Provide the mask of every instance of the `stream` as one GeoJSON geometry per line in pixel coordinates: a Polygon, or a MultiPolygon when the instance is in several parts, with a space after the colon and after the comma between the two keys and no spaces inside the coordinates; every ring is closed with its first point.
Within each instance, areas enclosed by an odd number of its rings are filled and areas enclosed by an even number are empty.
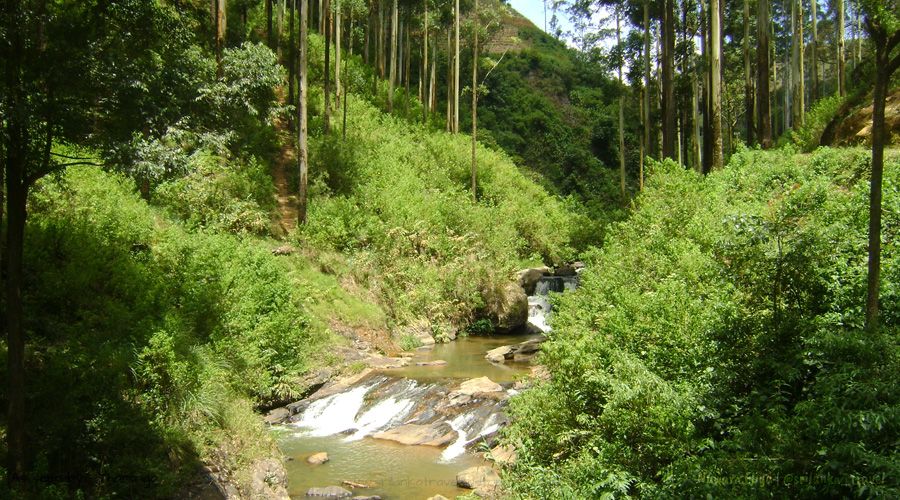
{"type": "Polygon", "coordinates": [[[538,345],[547,330],[546,318],[550,308],[548,293],[574,289],[576,278],[545,277],[538,282],[534,296],[529,297],[529,332],[516,335],[471,336],[414,351],[402,367],[372,370],[344,384],[327,387],[295,405],[289,422],[271,427],[286,461],[289,494],[293,498],[305,498],[309,488],[335,486],[351,489],[347,482],[368,486],[352,490],[354,495],[407,499],[424,499],[439,494],[451,498],[471,492],[456,485],[456,475],[467,468],[490,464],[481,452],[488,450],[500,428],[509,421],[505,411],[507,399],[518,392],[514,384],[531,373],[533,351],[522,355],[510,353],[504,363],[489,362],[485,357],[488,351],[512,345],[538,345]],[[327,452],[329,461],[318,465],[307,463],[307,458],[318,452],[327,452]]]}

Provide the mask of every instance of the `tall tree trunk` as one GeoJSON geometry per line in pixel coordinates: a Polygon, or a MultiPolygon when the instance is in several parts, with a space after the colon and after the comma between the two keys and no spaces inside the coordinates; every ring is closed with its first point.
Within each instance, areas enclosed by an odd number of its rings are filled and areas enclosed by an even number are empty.
{"type": "Polygon", "coordinates": [[[327,14],[329,7],[325,0],[319,0],[318,7],[318,12],[319,20],[318,18],[319,26],[319,33],[324,35],[325,31],[325,27],[327,20],[327,14]]]}
{"type": "Polygon", "coordinates": [[[340,110],[340,106],[342,92],[341,65],[342,58],[341,53],[342,38],[341,29],[341,20],[342,16],[340,0],[335,0],[335,20],[334,22],[335,30],[334,36],[335,50],[335,105],[337,110],[340,110]]]}
{"type": "Polygon", "coordinates": [[[267,26],[266,32],[267,38],[267,43],[269,48],[274,51],[276,49],[274,41],[273,22],[273,0],[265,0],[265,11],[267,26]]]}
{"type": "Polygon", "coordinates": [[[845,42],[844,38],[845,26],[844,0],[836,0],[837,18],[835,23],[837,40],[836,48],[837,52],[836,56],[837,60],[837,86],[836,90],[838,95],[842,97],[846,96],[845,81],[845,42]]]}
{"type": "Polygon", "coordinates": [[[866,326],[869,331],[876,331],[879,327],[880,264],[881,256],[881,233],[882,185],[884,158],[884,148],[886,141],[885,116],[886,99],[892,75],[900,65],[900,54],[891,57],[893,50],[900,42],[900,31],[896,31],[889,39],[885,30],[875,25],[872,19],[866,19],[870,34],[875,46],[875,68],[876,74],[873,101],[872,152],[870,188],[869,226],[868,243],[868,264],[866,318],[866,326]]]}
{"type": "Polygon", "coordinates": [[[409,23],[406,24],[405,31],[405,40],[404,45],[405,49],[404,62],[404,69],[403,73],[404,79],[405,94],[404,107],[404,116],[408,117],[409,113],[410,95],[410,80],[411,58],[410,29],[409,23]]]}
{"type": "Polygon", "coordinates": [[[307,217],[307,188],[308,166],[308,65],[308,26],[309,22],[308,7],[309,0],[300,0],[300,31],[299,36],[300,40],[299,69],[299,83],[297,112],[298,116],[298,155],[297,153],[299,175],[298,196],[298,223],[302,225],[306,223],[307,217]]]}
{"type": "Polygon", "coordinates": [[[436,44],[432,44],[432,50],[430,78],[429,103],[429,112],[432,113],[436,111],[437,107],[437,88],[436,71],[437,51],[436,44]]]}
{"type": "Polygon", "coordinates": [[[452,133],[458,133],[459,129],[459,110],[460,88],[460,0],[455,0],[454,30],[455,34],[454,54],[454,99],[453,116],[452,133]]]}
{"type": "Polygon", "coordinates": [[[818,0],[810,0],[811,10],[811,22],[812,34],[811,47],[812,73],[813,73],[812,80],[811,105],[815,103],[820,97],[818,60],[818,35],[817,18],[818,0]]]}
{"type": "Polygon", "coordinates": [[[452,34],[452,30],[448,29],[447,34],[447,55],[448,59],[447,88],[447,104],[446,127],[446,132],[452,132],[453,130],[452,124],[453,114],[453,79],[453,68],[454,62],[453,57],[452,34]]]}
{"type": "Polygon", "coordinates": [[[323,89],[324,99],[324,124],[325,134],[330,134],[331,128],[330,122],[331,114],[331,83],[330,78],[331,68],[330,64],[331,42],[331,15],[330,0],[324,0],[323,4],[324,34],[324,39],[325,43],[324,50],[324,85],[323,89]]]}
{"type": "MultiPolygon", "coordinates": [[[[650,75],[651,53],[650,27],[649,4],[650,0],[644,0],[643,7],[643,26],[644,32],[643,36],[644,46],[644,81],[643,104],[643,122],[644,127],[643,140],[644,150],[642,156],[642,165],[644,155],[649,155],[650,149],[650,75]]],[[[641,189],[643,184],[643,178],[641,175],[641,189]]]]}
{"type": "MultiPolygon", "coordinates": [[[[342,132],[342,138],[346,140],[347,128],[348,97],[349,91],[347,84],[347,79],[350,77],[345,66],[344,79],[344,93],[342,101],[343,107],[342,132]]],[[[353,54],[353,28],[354,20],[352,7],[349,13],[349,30],[348,34],[349,38],[348,45],[348,57],[344,64],[347,65],[353,54]]]]}
{"type": "Polygon", "coordinates": [[[225,42],[226,20],[226,0],[213,0],[213,14],[215,25],[215,43],[216,51],[217,73],[217,78],[223,78],[223,53],[225,42]]]}
{"type": "Polygon", "coordinates": [[[664,5],[663,21],[661,26],[662,30],[662,100],[663,128],[662,132],[663,138],[662,157],[675,159],[676,125],[676,104],[674,98],[674,57],[675,37],[674,28],[675,24],[674,15],[674,0],[665,0],[664,5]]]}
{"type": "Polygon", "coordinates": [[[393,0],[391,23],[391,35],[389,80],[387,102],[387,109],[390,114],[393,110],[393,97],[397,74],[398,39],[398,0],[393,0]]]}
{"type": "Polygon", "coordinates": [[[385,75],[385,29],[386,31],[385,25],[384,2],[387,0],[378,0],[378,31],[377,49],[378,71],[379,78],[384,79],[385,75]]]}
{"type": "Polygon", "coordinates": [[[708,10],[706,0],[701,0],[700,4],[701,8],[701,26],[700,30],[701,38],[701,56],[703,63],[703,103],[702,157],[701,172],[705,174],[710,173],[712,164],[711,119],[711,67],[709,43],[709,21],[708,10]]]}
{"type": "MultiPolygon", "coordinates": [[[[626,174],[625,170],[624,143],[624,96],[620,94],[618,101],[618,133],[619,145],[618,152],[620,176],[620,189],[623,200],[626,196],[626,174]]],[[[621,22],[619,9],[616,9],[616,35],[617,45],[621,51],[621,22]]],[[[623,74],[622,67],[624,62],[620,60],[618,66],[618,72],[620,92],[624,89],[623,74]]]]}
{"type": "MultiPolygon", "coordinates": [[[[282,46],[281,42],[283,33],[284,21],[284,0],[278,0],[277,25],[277,48],[276,53],[280,62],[282,59],[282,46]]],[[[227,0],[221,0],[224,2],[227,0]]]]}
{"type": "Polygon", "coordinates": [[[479,28],[478,19],[478,0],[475,0],[473,19],[474,19],[473,40],[473,61],[472,65],[473,69],[472,82],[472,122],[471,143],[472,149],[471,153],[472,157],[471,168],[471,186],[473,201],[477,203],[478,199],[477,194],[477,160],[476,156],[477,138],[477,113],[478,91],[478,54],[479,50],[478,43],[478,32],[479,28]]]}
{"type": "MultiPolygon", "coordinates": [[[[293,105],[295,102],[295,80],[296,70],[295,21],[296,0],[290,0],[289,29],[289,44],[288,67],[289,71],[288,86],[288,104],[293,105]]],[[[293,126],[293,120],[291,117],[289,120],[291,127],[293,126]]]]}
{"type": "Polygon", "coordinates": [[[769,6],[767,1],[758,1],[757,18],[757,66],[756,70],[757,76],[756,88],[757,94],[756,104],[757,112],[757,140],[765,150],[772,146],[771,110],[770,97],[770,65],[769,60],[770,48],[769,37],[770,31],[769,6]]]}
{"type": "Polygon", "coordinates": [[[422,90],[420,98],[422,105],[422,115],[423,123],[428,123],[428,114],[431,103],[430,100],[430,84],[428,78],[429,65],[428,62],[428,27],[429,20],[428,11],[428,0],[424,0],[423,45],[422,57],[423,57],[421,80],[422,82],[422,90]],[[428,95],[428,103],[425,102],[426,95],[428,95]]]}
{"type": "Polygon", "coordinates": [[[712,108],[711,113],[711,138],[712,148],[711,169],[716,170],[722,168],[723,162],[721,90],[721,40],[719,0],[711,0],[710,7],[710,35],[711,89],[712,108]]]}
{"type": "Polygon", "coordinates": [[[5,65],[6,73],[6,106],[5,129],[7,142],[5,164],[7,236],[4,260],[7,270],[5,282],[7,353],[8,410],[7,415],[7,478],[10,492],[18,491],[24,482],[26,470],[25,463],[25,388],[23,308],[22,297],[23,271],[23,247],[27,192],[24,182],[26,157],[25,136],[25,105],[21,94],[22,82],[21,69],[23,53],[22,24],[24,20],[20,0],[8,0],[6,4],[5,18],[9,54],[5,65]]]}
{"type": "Polygon", "coordinates": [[[755,105],[753,81],[751,62],[750,37],[750,0],[744,0],[743,5],[743,20],[744,24],[743,41],[744,74],[745,74],[745,103],[744,103],[746,123],[746,142],[748,146],[753,144],[755,140],[755,105]]]}
{"type": "Polygon", "coordinates": [[[792,5],[792,13],[794,30],[792,34],[792,40],[793,62],[792,68],[793,72],[793,126],[795,129],[803,125],[804,121],[805,103],[804,72],[804,50],[803,9],[801,0],[793,0],[792,5]]]}

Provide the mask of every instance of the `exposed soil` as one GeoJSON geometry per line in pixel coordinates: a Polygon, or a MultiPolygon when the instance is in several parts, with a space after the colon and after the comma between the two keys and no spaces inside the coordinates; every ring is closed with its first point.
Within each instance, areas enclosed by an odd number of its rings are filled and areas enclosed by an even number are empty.
{"type": "MultiPolygon", "coordinates": [[[[871,93],[861,99],[851,102],[837,113],[836,117],[828,126],[823,134],[821,141],[823,145],[840,146],[865,145],[871,144],[873,106],[871,93]]],[[[900,144],[900,89],[896,89],[886,98],[885,119],[888,144],[900,144]]]]}

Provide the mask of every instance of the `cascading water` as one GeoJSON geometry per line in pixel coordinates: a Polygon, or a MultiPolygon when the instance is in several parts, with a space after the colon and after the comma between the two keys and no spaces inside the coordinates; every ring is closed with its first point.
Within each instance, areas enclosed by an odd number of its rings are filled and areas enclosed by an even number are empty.
{"type": "Polygon", "coordinates": [[[563,293],[575,290],[578,284],[578,276],[544,276],[536,283],[534,295],[528,297],[528,303],[529,307],[528,316],[528,330],[535,333],[548,333],[551,329],[548,322],[552,306],[549,299],[550,293],[563,293]]]}

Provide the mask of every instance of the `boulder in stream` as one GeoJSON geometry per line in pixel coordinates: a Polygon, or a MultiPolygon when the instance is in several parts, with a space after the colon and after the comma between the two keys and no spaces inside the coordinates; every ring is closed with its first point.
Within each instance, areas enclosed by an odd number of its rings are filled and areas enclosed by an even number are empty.
{"type": "Polygon", "coordinates": [[[500,475],[490,466],[476,466],[467,469],[457,474],[456,478],[457,486],[468,489],[489,490],[500,485],[500,475]]]}
{"type": "Polygon", "coordinates": [[[528,299],[524,289],[516,282],[508,284],[497,290],[493,297],[489,297],[487,307],[489,315],[494,322],[496,329],[501,332],[510,332],[525,325],[528,318],[528,299]]]}
{"type": "Polygon", "coordinates": [[[526,361],[530,360],[532,356],[540,350],[540,345],[545,341],[546,337],[540,337],[517,344],[498,347],[487,352],[485,359],[492,362],[501,363],[508,360],[519,361],[526,361]]]}
{"type": "Polygon", "coordinates": [[[327,487],[314,487],[307,490],[306,496],[311,497],[338,498],[345,498],[352,497],[352,492],[341,487],[337,486],[329,486],[327,487]]]}
{"type": "Polygon", "coordinates": [[[416,362],[416,366],[424,367],[431,366],[445,366],[448,364],[447,361],[443,360],[434,360],[430,361],[416,362]]]}
{"type": "Polygon", "coordinates": [[[319,465],[324,463],[330,460],[329,456],[328,456],[327,452],[319,452],[310,456],[306,459],[307,463],[314,465],[319,465]]]}

